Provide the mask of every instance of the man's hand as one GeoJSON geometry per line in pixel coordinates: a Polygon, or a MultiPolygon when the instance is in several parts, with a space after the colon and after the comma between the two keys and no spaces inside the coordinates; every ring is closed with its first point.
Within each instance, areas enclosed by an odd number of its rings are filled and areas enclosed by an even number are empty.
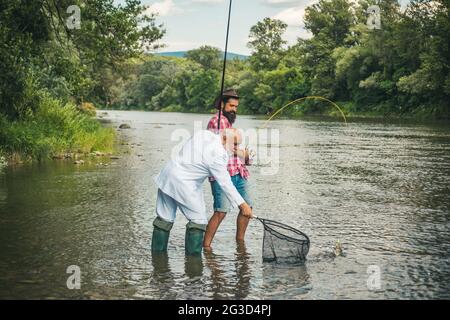
{"type": "Polygon", "coordinates": [[[254,157],[254,152],[250,150],[247,148],[243,149],[245,150],[239,149],[235,152],[235,155],[241,158],[245,163],[245,164],[249,165],[250,159],[252,157],[254,157]]]}
{"type": "Polygon", "coordinates": [[[248,219],[253,218],[252,209],[248,204],[244,202],[239,206],[240,210],[240,213],[245,217],[250,218],[248,219]]]}
{"type": "Polygon", "coordinates": [[[247,155],[245,150],[241,149],[237,149],[234,154],[234,155],[239,157],[244,160],[245,159],[247,155]]]}

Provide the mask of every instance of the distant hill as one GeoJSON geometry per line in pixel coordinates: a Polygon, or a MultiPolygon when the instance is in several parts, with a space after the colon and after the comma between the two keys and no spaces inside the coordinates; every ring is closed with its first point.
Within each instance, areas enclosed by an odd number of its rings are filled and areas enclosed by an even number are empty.
{"type": "MultiPolygon", "coordinates": [[[[167,52],[155,53],[155,55],[160,56],[174,57],[178,57],[180,58],[185,56],[187,52],[188,51],[177,51],[175,52],[167,52]]],[[[228,52],[227,55],[227,60],[232,60],[236,58],[240,60],[244,60],[248,59],[248,56],[234,53],[228,52]]],[[[224,54],[222,51],[222,58],[224,54]]]]}

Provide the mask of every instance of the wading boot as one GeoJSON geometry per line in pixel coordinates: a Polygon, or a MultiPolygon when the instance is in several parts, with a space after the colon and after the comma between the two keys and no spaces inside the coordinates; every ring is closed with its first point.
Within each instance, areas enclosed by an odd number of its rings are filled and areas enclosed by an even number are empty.
{"type": "Polygon", "coordinates": [[[151,243],[152,252],[163,252],[167,251],[167,248],[171,227],[172,229],[173,223],[164,220],[159,217],[158,217],[154,220],[153,224],[154,228],[152,238],[152,245],[151,243]]]}
{"type": "Polygon", "coordinates": [[[195,255],[201,255],[203,246],[203,242],[204,234],[206,229],[206,225],[197,224],[190,221],[186,226],[185,245],[185,251],[186,255],[190,256],[195,255]]]}

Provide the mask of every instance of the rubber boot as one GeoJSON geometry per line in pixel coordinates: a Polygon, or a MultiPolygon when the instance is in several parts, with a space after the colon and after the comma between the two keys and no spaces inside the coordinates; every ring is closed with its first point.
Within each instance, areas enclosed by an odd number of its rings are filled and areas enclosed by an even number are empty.
{"type": "Polygon", "coordinates": [[[167,251],[167,248],[171,227],[172,229],[173,223],[164,220],[159,217],[158,217],[154,220],[153,224],[154,228],[152,238],[152,242],[151,249],[152,247],[152,252],[163,252],[167,251]]]}
{"type": "Polygon", "coordinates": [[[206,229],[206,225],[202,225],[190,222],[186,225],[185,246],[185,253],[190,256],[197,255],[201,255],[203,246],[203,242],[204,234],[206,229]]]}

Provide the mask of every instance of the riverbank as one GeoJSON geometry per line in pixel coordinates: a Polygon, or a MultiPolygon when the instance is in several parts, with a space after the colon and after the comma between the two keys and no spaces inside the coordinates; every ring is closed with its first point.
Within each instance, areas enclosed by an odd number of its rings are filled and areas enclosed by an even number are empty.
{"type": "Polygon", "coordinates": [[[13,122],[0,114],[0,163],[15,164],[34,161],[42,161],[48,159],[76,159],[92,153],[110,153],[114,151],[115,133],[113,128],[102,126],[98,120],[93,117],[93,111],[84,112],[71,103],[63,105],[59,100],[48,97],[44,97],[40,102],[37,111],[13,122]]]}

